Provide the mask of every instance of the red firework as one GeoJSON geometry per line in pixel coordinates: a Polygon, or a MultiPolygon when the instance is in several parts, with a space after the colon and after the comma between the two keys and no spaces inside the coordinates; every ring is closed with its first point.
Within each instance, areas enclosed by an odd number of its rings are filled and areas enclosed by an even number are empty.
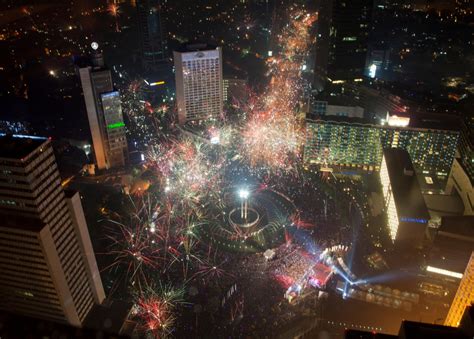
{"type": "Polygon", "coordinates": [[[207,262],[200,264],[199,268],[192,278],[200,278],[206,281],[207,282],[214,281],[218,281],[225,276],[232,276],[232,275],[226,272],[222,267],[224,263],[219,264],[221,265],[214,264],[207,262]]]}
{"type": "Polygon", "coordinates": [[[301,228],[306,229],[310,229],[314,227],[314,224],[311,223],[300,218],[299,214],[294,214],[296,215],[291,216],[290,220],[291,220],[293,225],[294,225],[299,229],[301,228]]]}
{"type": "Polygon", "coordinates": [[[158,338],[165,336],[170,331],[174,321],[173,315],[170,309],[170,304],[165,300],[154,296],[146,298],[143,297],[138,300],[137,305],[138,310],[137,315],[145,326],[145,330],[149,331],[158,338]]]}

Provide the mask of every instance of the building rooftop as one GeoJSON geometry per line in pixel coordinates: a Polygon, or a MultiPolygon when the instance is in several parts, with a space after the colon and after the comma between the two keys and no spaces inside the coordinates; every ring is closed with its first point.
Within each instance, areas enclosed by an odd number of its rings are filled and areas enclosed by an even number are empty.
{"type": "Polygon", "coordinates": [[[312,116],[307,119],[310,122],[327,121],[329,122],[340,123],[355,124],[372,126],[377,127],[383,127],[382,125],[372,124],[374,123],[368,120],[369,119],[354,117],[350,117],[331,115],[326,115],[324,116],[312,116]]]}
{"type": "Polygon", "coordinates": [[[407,321],[406,320],[402,322],[399,333],[399,338],[410,339],[428,338],[433,339],[444,339],[448,338],[453,339],[466,339],[470,337],[458,328],[454,327],[424,323],[419,322],[407,321]]]}
{"type": "Polygon", "coordinates": [[[16,159],[18,160],[26,157],[36,149],[42,145],[48,140],[47,138],[32,136],[21,135],[5,134],[1,133],[0,136],[0,158],[9,159],[16,159]]]}
{"type": "Polygon", "coordinates": [[[464,311],[463,320],[459,327],[455,327],[410,321],[402,321],[398,334],[399,335],[390,335],[350,329],[345,331],[344,339],[364,339],[389,338],[412,339],[430,338],[431,339],[465,339],[472,338],[474,331],[472,324],[474,306],[470,306],[464,311]]]}
{"type": "Polygon", "coordinates": [[[74,195],[78,193],[78,191],[70,189],[67,189],[65,190],[64,191],[65,196],[67,199],[71,199],[74,195]]]}
{"type": "Polygon", "coordinates": [[[474,242],[474,216],[470,216],[466,215],[467,216],[457,216],[443,217],[441,225],[438,232],[448,233],[454,236],[462,237],[466,240],[468,239],[474,242]]]}
{"type": "Polygon", "coordinates": [[[310,117],[309,120],[318,121],[327,121],[337,123],[359,124],[381,128],[406,129],[428,129],[437,130],[456,131],[460,131],[461,125],[461,121],[456,117],[439,114],[424,114],[418,113],[415,115],[411,115],[409,125],[406,127],[391,126],[387,125],[375,124],[374,122],[364,118],[337,116],[318,116],[310,117]]]}
{"type": "Polygon", "coordinates": [[[189,42],[181,45],[177,48],[176,47],[176,51],[181,53],[202,51],[213,50],[217,48],[217,46],[212,44],[200,42],[189,42]]]}
{"type": "MultiPolygon", "coordinates": [[[[442,194],[424,193],[423,196],[428,209],[432,218],[441,218],[447,216],[456,216],[463,215],[465,208],[462,199],[459,195],[455,194],[449,195],[442,194]]],[[[435,190],[436,181],[437,177],[430,177],[434,183],[431,185],[426,185],[425,174],[421,174],[417,176],[421,188],[426,190],[434,188],[435,190]]]]}
{"type": "Polygon", "coordinates": [[[431,266],[460,273],[463,273],[470,258],[474,245],[474,216],[454,216],[452,217],[443,217],[441,225],[436,234],[430,253],[430,257],[428,263],[431,266]]]}
{"type": "Polygon", "coordinates": [[[96,70],[106,69],[102,52],[99,50],[95,51],[93,51],[88,55],[84,56],[76,56],[73,58],[73,62],[75,66],[79,68],[83,68],[90,67],[96,70]]]}
{"type": "Polygon", "coordinates": [[[384,149],[383,153],[386,162],[394,199],[397,209],[399,215],[400,221],[410,221],[417,222],[417,220],[429,220],[429,214],[425,202],[423,198],[414,168],[408,152],[402,149],[393,148],[389,149],[384,149]]]}
{"type": "Polygon", "coordinates": [[[425,113],[418,113],[414,114],[410,114],[410,120],[409,127],[420,128],[446,130],[460,131],[462,121],[458,117],[450,115],[443,114],[425,113]]]}

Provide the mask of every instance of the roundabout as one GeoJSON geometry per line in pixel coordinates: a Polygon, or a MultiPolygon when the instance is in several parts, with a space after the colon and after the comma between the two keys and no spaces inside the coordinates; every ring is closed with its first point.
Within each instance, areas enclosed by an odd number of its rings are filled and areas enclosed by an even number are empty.
{"type": "Polygon", "coordinates": [[[293,219],[297,213],[296,207],[288,197],[277,191],[268,188],[248,189],[248,195],[243,193],[234,187],[230,187],[223,192],[222,203],[220,207],[210,208],[215,212],[208,222],[201,225],[199,232],[201,239],[211,245],[227,251],[250,253],[263,252],[268,249],[279,245],[285,241],[285,228],[292,224],[293,219]]]}
{"type": "Polygon", "coordinates": [[[228,219],[229,223],[236,229],[242,228],[243,229],[251,229],[255,227],[259,223],[260,219],[260,214],[256,210],[252,208],[248,208],[247,212],[248,216],[242,218],[243,210],[240,208],[234,208],[229,214],[228,219]]]}

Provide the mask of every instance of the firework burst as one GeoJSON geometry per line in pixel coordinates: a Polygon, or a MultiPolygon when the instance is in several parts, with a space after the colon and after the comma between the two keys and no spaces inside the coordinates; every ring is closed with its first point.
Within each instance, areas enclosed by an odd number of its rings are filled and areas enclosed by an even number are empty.
{"type": "Polygon", "coordinates": [[[120,32],[120,28],[118,22],[118,18],[120,15],[120,9],[118,5],[113,3],[112,3],[108,6],[107,10],[110,15],[115,18],[115,30],[116,32],[120,32]]]}
{"type": "Polygon", "coordinates": [[[173,206],[170,202],[160,203],[153,197],[147,194],[135,201],[130,197],[131,212],[127,218],[117,218],[117,220],[109,220],[109,233],[107,237],[110,242],[107,254],[115,259],[105,270],[112,270],[121,274],[125,281],[128,281],[139,287],[148,281],[149,272],[164,272],[168,266],[170,256],[167,249],[175,247],[183,232],[182,223],[172,217],[173,206]]]}
{"type": "Polygon", "coordinates": [[[113,234],[106,236],[112,241],[107,254],[114,257],[114,262],[104,269],[122,272],[127,277],[126,280],[139,283],[146,280],[145,268],[156,269],[159,267],[159,263],[162,259],[160,251],[156,249],[149,238],[148,233],[143,227],[141,222],[135,220],[128,224],[124,224],[114,221],[110,221],[114,225],[113,234]]]}
{"type": "Polygon", "coordinates": [[[184,304],[184,288],[175,288],[170,285],[150,285],[135,295],[135,306],[133,312],[142,330],[155,338],[165,338],[170,336],[174,329],[176,318],[175,314],[180,304],[184,304]]]}
{"type": "MultiPolygon", "coordinates": [[[[150,193],[131,197],[131,207],[126,217],[118,217],[109,223],[110,233],[108,237],[110,244],[108,253],[114,260],[107,268],[123,274],[128,285],[132,285],[135,292],[135,315],[144,331],[156,337],[166,337],[172,333],[175,326],[178,305],[182,303],[184,292],[169,285],[152,286],[149,281],[165,281],[182,284],[187,281],[194,279],[204,284],[217,283],[231,275],[225,271],[226,260],[218,260],[216,252],[209,246],[207,257],[199,238],[199,230],[225,221],[225,192],[223,181],[232,174],[232,168],[225,174],[226,166],[238,159],[254,168],[265,168],[269,173],[295,173],[304,135],[298,114],[303,88],[301,69],[307,55],[309,30],[316,17],[298,11],[280,36],[281,49],[276,56],[267,60],[269,81],[268,90],[259,96],[251,96],[246,105],[239,108],[246,111],[245,121],[239,125],[241,129],[234,129],[227,123],[204,126],[203,139],[187,137],[184,132],[176,139],[169,139],[167,134],[161,133],[160,138],[167,139],[157,144],[156,139],[142,143],[150,146],[145,167],[153,173],[150,183],[150,193]]],[[[154,133],[145,129],[153,125],[148,123],[159,110],[162,116],[166,115],[167,107],[154,108],[143,99],[142,80],[133,81],[124,95],[126,111],[132,125],[144,130],[146,135],[156,136],[159,127],[154,126],[154,133]]],[[[283,219],[267,226],[279,229],[289,220],[283,219]]],[[[293,222],[300,227],[310,227],[295,216],[293,222]]],[[[115,17],[117,30],[118,7],[109,12],[115,17]]]]}
{"type": "Polygon", "coordinates": [[[252,167],[260,166],[275,170],[281,170],[288,172],[295,169],[295,163],[299,156],[298,152],[301,144],[301,135],[298,123],[295,118],[291,117],[280,118],[270,117],[265,114],[254,114],[243,131],[242,153],[252,167]]]}
{"type": "Polygon", "coordinates": [[[211,282],[217,282],[225,276],[232,276],[223,269],[224,262],[220,264],[216,264],[209,262],[203,262],[193,277],[192,279],[197,278],[201,279],[207,284],[211,282]]]}
{"type": "Polygon", "coordinates": [[[164,191],[170,197],[179,202],[183,203],[187,206],[202,206],[203,197],[207,195],[210,191],[217,190],[222,178],[220,178],[224,163],[217,154],[213,159],[206,148],[209,145],[186,138],[179,141],[172,141],[158,145],[149,154],[149,165],[156,170],[164,191]]]}

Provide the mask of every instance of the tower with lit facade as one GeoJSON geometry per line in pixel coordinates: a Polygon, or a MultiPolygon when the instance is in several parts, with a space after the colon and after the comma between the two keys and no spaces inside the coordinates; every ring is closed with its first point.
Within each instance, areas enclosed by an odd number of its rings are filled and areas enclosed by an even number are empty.
{"type": "Polygon", "coordinates": [[[87,63],[79,65],[79,71],[92,139],[96,163],[98,169],[106,169],[126,166],[128,157],[128,151],[125,126],[121,108],[121,101],[119,92],[114,90],[111,70],[105,67],[101,54],[94,50],[91,59],[92,63],[87,63]]]}
{"type": "Polygon", "coordinates": [[[387,215],[390,237],[395,244],[405,248],[409,247],[416,248],[421,248],[430,216],[422,195],[421,191],[410,156],[406,150],[395,148],[383,149],[383,154],[380,172],[380,180],[382,185],[382,189],[385,208],[387,215]]]}
{"type": "Polygon", "coordinates": [[[460,324],[464,312],[466,308],[474,303],[474,253],[473,251],[471,257],[465,270],[459,286],[453,301],[450,308],[447,316],[445,320],[445,325],[449,326],[458,327],[460,324]]]}
{"type": "Polygon", "coordinates": [[[101,280],[78,193],[63,191],[50,139],[16,135],[0,135],[0,309],[27,316],[80,326],[93,306],[102,303],[105,297],[101,280]]]}
{"type": "Polygon", "coordinates": [[[189,121],[194,121],[214,119],[218,118],[223,112],[223,86],[222,63],[222,51],[220,47],[213,46],[206,44],[197,43],[183,45],[174,52],[174,59],[176,83],[176,95],[178,111],[178,120],[180,124],[184,124],[189,121]]]}

